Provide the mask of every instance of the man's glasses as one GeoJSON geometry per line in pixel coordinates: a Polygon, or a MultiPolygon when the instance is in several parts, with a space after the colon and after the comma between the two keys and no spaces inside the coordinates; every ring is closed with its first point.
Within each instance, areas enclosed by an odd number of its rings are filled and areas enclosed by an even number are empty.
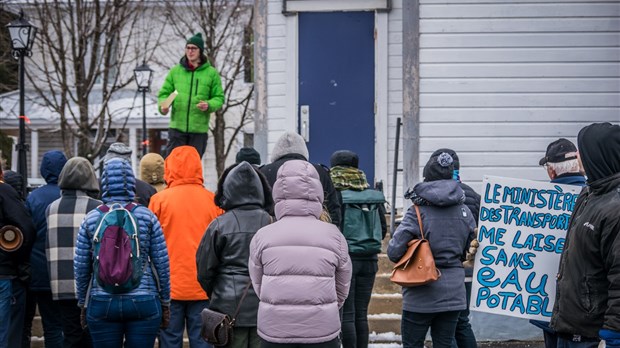
{"type": "Polygon", "coordinates": [[[186,50],[192,51],[200,49],[198,47],[194,46],[186,46],[186,50]]]}

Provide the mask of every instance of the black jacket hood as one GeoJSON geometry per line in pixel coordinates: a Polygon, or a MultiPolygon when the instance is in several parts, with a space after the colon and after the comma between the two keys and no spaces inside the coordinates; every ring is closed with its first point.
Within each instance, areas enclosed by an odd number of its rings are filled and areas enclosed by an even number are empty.
{"type": "Polygon", "coordinates": [[[235,207],[246,205],[256,205],[264,207],[265,203],[265,196],[262,183],[259,175],[252,165],[247,162],[243,161],[231,170],[224,179],[223,188],[219,206],[224,210],[228,210],[235,207]]]}
{"type": "Polygon", "coordinates": [[[620,172],[620,126],[609,123],[596,123],[585,127],[579,132],[578,139],[578,147],[581,160],[589,182],[590,183],[609,177],[620,172]]]}

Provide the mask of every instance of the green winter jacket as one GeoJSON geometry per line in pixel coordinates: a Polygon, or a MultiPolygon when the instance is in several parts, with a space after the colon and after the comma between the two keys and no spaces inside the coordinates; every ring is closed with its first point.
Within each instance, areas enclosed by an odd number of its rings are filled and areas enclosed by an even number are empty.
{"type": "MultiPolygon", "coordinates": [[[[179,131],[187,133],[208,133],[209,129],[209,122],[211,113],[220,109],[224,102],[224,94],[219,74],[216,69],[207,62],[205,62],[194,70],[190,70],[188,66],[186,57],[183,57],[180,62],[171,69],[167,76],[158,96],[159,106],[175,89],[178,93],[171,106],[171,114],[170,127],[179,131]],[[209,106],[208,110],[204,112],[200,110],[197,106],[201,100],[206,101],[209,106]]],[[[159,110],[161,113],[161,106],[159,110]]]]}

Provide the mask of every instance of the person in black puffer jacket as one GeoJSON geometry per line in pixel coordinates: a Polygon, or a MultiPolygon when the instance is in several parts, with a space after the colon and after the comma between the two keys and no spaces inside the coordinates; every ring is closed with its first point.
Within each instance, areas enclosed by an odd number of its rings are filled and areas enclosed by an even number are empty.
{"type": "Polygon", "coordinates": [[[251,241],[256,231],[270,223],[272,218],[263,208],[273,205],[270,187],[263,175],[252,165],[245,161],[228,167],[219,180],[214,203],[227,212],[211,222],[202,239],[196,254],[198,281],[210,299],[209,308],[216,311],[227,314],[235,319],[233,341],[227,346],[231,348],[242,347],[260,348],[260,339],[257,333],[257,315],[259,300],[253,288],[249,288],[236,318],[234,316],[240,300],[250,283],[248,264],[251,241]]]}
{"type": "Polygon", "coordinates": [[[620,348],[620,126],[607,123],[596,123],[583,128],[578,135],[578,155],[586,174],[588,185],[581,191],[570,220],[557,278],[556,294],[551,325],[558,335],[558,347],[598,347],[599,338],[604,339],[608,348],[620,348]]]}
{"type": "MultiPolygon", "coordinates": [[[[277,178],[278,169],[287,161],[292,160],[301,160],[308,161],[309,157],[309,153],[304,139],[298,134],[294,132],[288,131],[281,136],[276,143],[272,151],[271,156],[272,163],[260,167],[260,170],[264,175],[272,188],[277,178]]],[[[332,182],[328,169],[318,164],[313,164],[319,175],[320,180],[324,193],[324,206],[329,212],[331,223],[339,227],[341,224],[341,207],[342,203],[339,195],[332,182]]]]}

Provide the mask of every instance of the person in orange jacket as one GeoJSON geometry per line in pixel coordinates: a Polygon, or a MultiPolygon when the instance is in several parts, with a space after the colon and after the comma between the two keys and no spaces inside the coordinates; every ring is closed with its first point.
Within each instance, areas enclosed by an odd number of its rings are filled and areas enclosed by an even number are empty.
{"type": "Polygon", "coordinates": [[[193,146],[181,146],[174,149],[166,159],[164,165],[164,178],[167,184],[167,188],[151,197],[149,207],[157,216],[162,226],[169,253],[171,290],[170,323],[168,328],[160,330],[159,343],[160,348],[181,348],[183,344],[183,334],[186,326],[191,347],[210,347],[200,336],[201,319],[200,314],[203,309],[209,307],[207,295],[198,282],[195,257],[200,241],[209,224],[224,212],[214,204],[214,194],[203,186],[203,171],[199,155],[193,146]]]}

